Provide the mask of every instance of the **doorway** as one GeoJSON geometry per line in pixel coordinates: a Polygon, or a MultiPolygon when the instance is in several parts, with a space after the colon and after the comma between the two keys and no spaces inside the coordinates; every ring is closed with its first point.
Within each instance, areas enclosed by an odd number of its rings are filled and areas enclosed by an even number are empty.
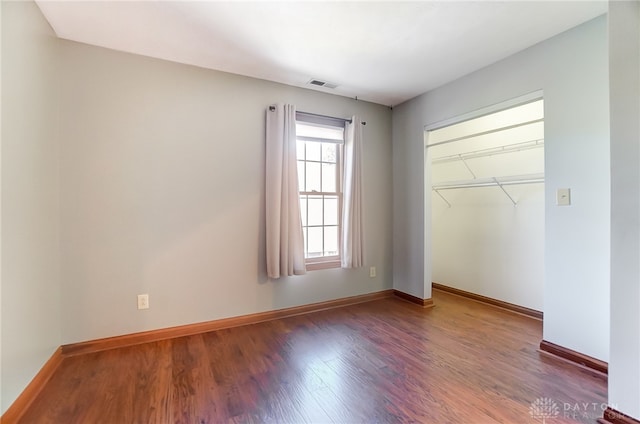
{"type": "Polygon", "coordinates": [[[445,286],[539,311],[543,311],[544,265],[544,100],[540,97],[509,107],[495,106],[493,111],[466,115],[440,126],[434,126],[426,131],[425,182],[431,200],[430,245],[432,282],[445,286]]]}

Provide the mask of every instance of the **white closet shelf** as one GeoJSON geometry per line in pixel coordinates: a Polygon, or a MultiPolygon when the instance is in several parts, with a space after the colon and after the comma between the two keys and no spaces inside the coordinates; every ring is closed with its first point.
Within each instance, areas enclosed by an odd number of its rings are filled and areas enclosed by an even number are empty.
{"type": "Polygon", "coordinates": [[[497,155],[517,152],[544,147],[544,138],[532,140],[494,147],[472,151],[456,154],[434,158],[433,157],[432,164],[439,164],[458,161],[463,161],[470,159],[478,158],[497,155]]]}
{"type": "Polygon", "coordinates": [[[504,186],[529,184],[544,183],[544,173],[537,173],[535,174],[525,174],[509,176],[482,178],[478,178],[470,180],[462,180],[437,183],[432,186],[432,190],[450,207],[452,206],[447,200],[439,191],[446,190],[496,186],[500,188],[506,196],[510,199],[514,206],[518,204],[504,188],[504,186]]]}
{"type": "Polygon", "coordinates": [[[469,179],[471,180],[461,180],[444,182],[435,184],[431,187],[434,191],[443,190],[467,188],[507,185],[529,184],[540,183],[544,182],[544,173],[538,173],[534,174],[525,174],[510,176],[496,177],[469,179]]]}

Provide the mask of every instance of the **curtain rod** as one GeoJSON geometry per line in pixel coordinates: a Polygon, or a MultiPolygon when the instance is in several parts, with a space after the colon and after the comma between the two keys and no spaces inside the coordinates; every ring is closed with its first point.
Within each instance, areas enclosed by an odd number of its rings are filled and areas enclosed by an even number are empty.
{"type": "MultiPolygon", "coordinates": [[[[348,119],[318,114],[307,112],[300,111],[296,111],[296,114],[299,114],[305,116],[315,117],[329,119],[345,122],[352,123],[352,119],[348,119]]],[[[272,105],[268,107],[270,111],[275,111],[276,106],[272,105]]],[[[366,126],[366,122],[362,121],[361,124],[366,126]]]]}

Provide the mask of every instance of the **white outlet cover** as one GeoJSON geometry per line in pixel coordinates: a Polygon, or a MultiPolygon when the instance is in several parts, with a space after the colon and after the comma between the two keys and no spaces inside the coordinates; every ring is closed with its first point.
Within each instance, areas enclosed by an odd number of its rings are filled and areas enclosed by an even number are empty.
{"type": "Polygon", "coordinates": [[[137,296],[137,305],[139,310],[145,309],[149,309],[149,295],[147,294],[142,294],[137,296]]]}
{"type": "Polygon", "coordinates": [[[571,190],[568,188],[558,188],[556,194],[556,204],[559,206],[567,206],[571,205],[571,190]]]}

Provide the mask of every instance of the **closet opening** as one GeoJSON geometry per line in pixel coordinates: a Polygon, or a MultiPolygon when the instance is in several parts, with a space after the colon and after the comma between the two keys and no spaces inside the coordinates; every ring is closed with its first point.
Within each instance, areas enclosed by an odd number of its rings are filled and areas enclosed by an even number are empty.
{"type": "Polygon", "coordinates": [[[543,312],[544,265],[544,100],[539,95],[535,99],[494,106],[491,111],[484,110],[451,120],[445,124],[432,126],[425,132],[425,197],[430,200],[430,222],[425,222],[427,249],[427,269],[431,269],[431,281],[445,289],[459,290],[536,311],[543,312]]]}

